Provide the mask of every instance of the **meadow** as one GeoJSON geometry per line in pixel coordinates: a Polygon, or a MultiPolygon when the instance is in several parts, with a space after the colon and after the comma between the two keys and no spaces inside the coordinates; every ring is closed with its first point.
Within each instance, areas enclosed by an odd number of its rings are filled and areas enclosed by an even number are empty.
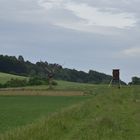
{"type": "Polygon", "coordinates": [[[54,89],[50,91],[46,86],[29,87],[14,89],[7,89],[7,91],[0,91],[0,140],[139,140],[140,138],[140,86],[125,86],[120,89],[116,87],[110,87],[110,88],[106,85],[99,85],[83,84],[60,81],[58,81],[58,86],[54,87],[54,89]],[[26,93],[26,96],[23,94],[26,93]]]}
{"type": "Polygon", "coordinates": [[[20,79],[25,79],[27,77],[21,76],[10,74],[0,72],[0,83],[3,84],[10,80],[12,78],[17,79],[15,78],[20,79]]]}
{"type": "Polygon", "coordinates": [[[70,97],[60,96],[62,97],[56,96],[55,97],[49,96],[8,96],[0,96],[0,133],[14,128],[20,126],[25,125],[29,123],[35,122],[38,119],[44,116],[46,116],[52,113],[52,112],[56,112],[73,104],[83,101],[89,97],[76,96],[78,97],[70,97]]]}

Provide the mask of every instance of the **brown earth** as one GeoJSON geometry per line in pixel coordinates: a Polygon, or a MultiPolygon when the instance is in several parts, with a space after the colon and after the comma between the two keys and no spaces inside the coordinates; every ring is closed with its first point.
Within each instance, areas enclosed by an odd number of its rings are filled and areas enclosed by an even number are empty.
{"type": "Polygon", "coordinates": [[[85,94],[81,91],[47,91],[43,90],[45,91],[39,90],[1,90],[0,92],[0,96],[15,96],[17,95],[22,96],[26,95],[24,96],[82,96],[85,94]]]}

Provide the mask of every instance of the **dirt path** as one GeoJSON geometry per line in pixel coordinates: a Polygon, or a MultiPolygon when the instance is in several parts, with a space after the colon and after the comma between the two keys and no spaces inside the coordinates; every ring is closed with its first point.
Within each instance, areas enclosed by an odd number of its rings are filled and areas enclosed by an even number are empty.
{"type": "Polygon", "coordinates": [[[81,91],[50,91],[36,90],[2,90],[4,91],[0,91],[0,96],[15,96],[17,95],[22,96],[26,95],[24,96],[82,96],[85,94],[81,91]]]}

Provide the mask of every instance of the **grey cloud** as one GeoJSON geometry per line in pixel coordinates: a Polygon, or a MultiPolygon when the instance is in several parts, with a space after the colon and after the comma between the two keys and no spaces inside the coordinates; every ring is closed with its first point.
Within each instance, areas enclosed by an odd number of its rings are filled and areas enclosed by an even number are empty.
{"type": "Polygon", "coordinates": [[[136,46],[139,47],[140,42],[139,38],[140,38],[139,20],[140,14],[139,8],[140,2],[139,0],[117,0],[70,0],[65,2],[85,3],[88,5],[99,8],[103,12],[107,11],[117,13],[122,12],[126,12],[134,14],[137,18],[137,22],[136,26],[128,29],[118,30],[106,27],[102,28],[98,27],[101,31],[108,32],[114,32],[118,34],[100,34],[96,32],[84,32],[70,29],[54,25],[52,25],[55,21],[63,23],[69,23],[84,22],[84,20],[75,16],[75,14],[67,10],[63,7],[54,9],[49,11],[40,6],[37,1],[31,0],[0,0],[0,53],[5,54],[13,55],[17,55],[21,54],[27,59],[32,60],[30,61],[46,60],[50,62],[58,62],[62,65],[65,61],[65,67],[76,68],[76,69],[88,71],[89,69],[93,69],[110,74],[111,74],[111,69],[116,67],[121,69],[122,77],[123,80],[129,81],[131,77],[136,74],[140,77],[139,69],[140,69],[137,58],[124,57],[117,55],[122,51],[136,46]]]}

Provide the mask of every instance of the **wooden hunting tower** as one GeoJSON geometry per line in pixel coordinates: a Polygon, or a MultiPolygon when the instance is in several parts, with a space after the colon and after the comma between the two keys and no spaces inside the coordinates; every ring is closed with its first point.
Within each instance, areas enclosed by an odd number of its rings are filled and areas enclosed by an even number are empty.
{"type": "Polygon", "coordinates": [[[120,78],[120,70],[118,69],[113,69],[113,74],[112,72],[113,78],[113,80],[118,80],[119,82],[120,78]]]}
{"type": "Polygon", "coordinates": [[[118,86],[119,89],[121,87],[120,78],[120,69],[113,69],[113,70],[112,74],[113,78],[110,83],[109,86],[112,86],[110,85],[114,86],[116,86],[114,85],[118,86]]]}

